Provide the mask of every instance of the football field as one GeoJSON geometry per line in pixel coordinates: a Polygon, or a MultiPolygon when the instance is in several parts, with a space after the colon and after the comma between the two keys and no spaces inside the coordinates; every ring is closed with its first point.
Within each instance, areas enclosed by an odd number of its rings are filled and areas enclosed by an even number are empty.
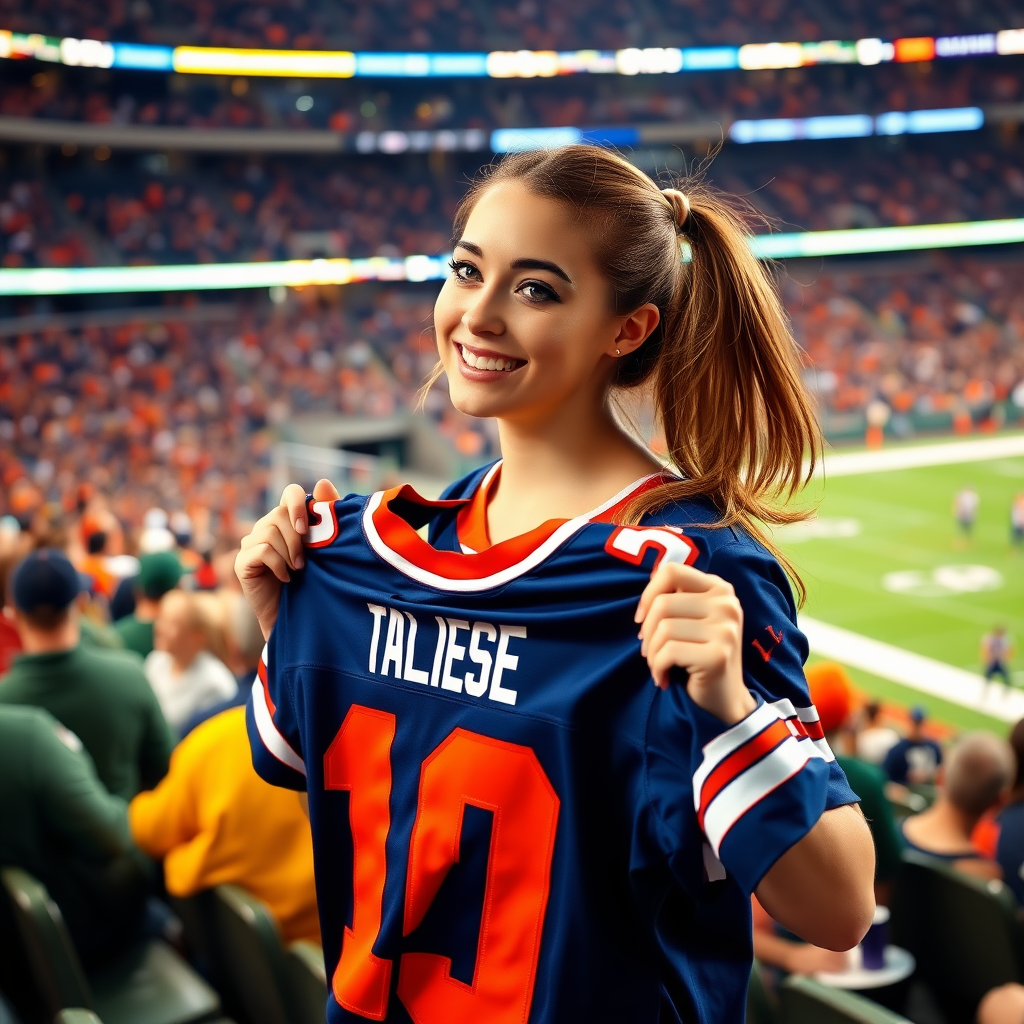
{"type": "Polygon", "coordinates": [[[809,592],[801,617],[812,644],[812,657],[828,656],[845,662],[864,692],[904,705],[923,703],[933,716],[959,728],[994,727],[1005,732],[1008,722],[1024,715],[1024,659],[1019,650],[1024,641],[1024,551],[1010,543],[1010,506],[1015,495],[1024,492],[1024,436],[1019,434],[857,454],[833,453],[803,497],[818,507],[815,520],[776,531],[776,537],[799,570],[809,592]],[[976,677],[982,672],[980,638],[996,624],[1005,625],[1019,648],[1012,662],[1019,693],[1009,695],[999,686],[983,687],[976,677]],[[977,521],[970,538],[960,533],[951,510],[956,493],[965,486],[972,486],[981,500],[977,521]],[[895,460],[901,468],[883,468],[895,460]]]}

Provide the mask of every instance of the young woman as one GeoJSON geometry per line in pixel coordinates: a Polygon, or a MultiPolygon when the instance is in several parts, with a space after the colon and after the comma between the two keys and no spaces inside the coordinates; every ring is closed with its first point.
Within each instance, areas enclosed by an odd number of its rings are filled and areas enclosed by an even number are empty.
{"type": "Polygon", "coordinates": [[[456,217],[454,259],[433,315],[440,361],[457,409],[497,419],[503,460],[456,483],[441,502],[426,502],[408,488],[342,501],[327,480],[317,483],[312,502],[294,485],[244,541],[235,568],[270,643],[248,710],[254,762],[266,779],[309,791],[327,969],[332,978],[329,1020],[504,1021],[741,1021],[750,962],[750,893],[778,922],[810,943],[837,951],[855,946],[872,920],[873,849],[867,826],[823,738],[801,672],[807,652],[787,580],[760,526],[800,517],[775,503],[800,487],[819,440],[783,311],[769,277],[750,255],[740,219],[704,187],[663,191],[625,160],[592,146],[508,157],[472,186],[456,217]],[[648,385],[668,448],[669,471],[624,431],[611,406],[617,391],[648,385]],[[430,522],[429,542],[415,531],[430,522]]]}

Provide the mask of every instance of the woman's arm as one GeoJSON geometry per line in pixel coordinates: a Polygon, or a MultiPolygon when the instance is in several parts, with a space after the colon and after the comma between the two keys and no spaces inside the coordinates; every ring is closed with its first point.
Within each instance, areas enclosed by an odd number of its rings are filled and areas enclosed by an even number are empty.
{"type": "MultiPolygon", "coordinates": [[[[655,684],[668,687],[670,670],[675,667],[687,670],[687,691],[692,701],[730,727],[753,712],[757,702],[744,682],[742,660],[743,612],[732,585],[719,577],[684,565],[665,563],[656,570],[638,605],[636,620],[641,623],[642,654],[647,658],[655,684]]],[[[874,851],[869,829],[857,807],[844,806],[826,811],[808,833],[785,852],[766,873],[757,886],[757,896],[771,916],[806,941],[833,950],[845,950],[857,944],[869,927],[874,909],[874,851]]]]}
{"type": "Polygon", "coordinates": [[[857,805],[848,805],[825,811],[814,827],[779,859],[763,878],[756,891],[757,898],[768,913],[785,928],[816,946],[839,951],[850,949],[858,943],[870,926],[874,908],[873,888],[875,855],[870,831],[857,805]]]}

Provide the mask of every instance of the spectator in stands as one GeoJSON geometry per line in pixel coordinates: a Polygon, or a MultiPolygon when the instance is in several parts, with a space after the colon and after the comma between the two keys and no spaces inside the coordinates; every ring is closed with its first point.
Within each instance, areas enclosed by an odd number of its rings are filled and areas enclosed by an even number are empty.
{"type": "Polygon", "coordinates": [[[170,726],[179,735],[188,721],[195,713],[235,696],[238,690],[238,683],[227,666],[210,652],[210,624],[195,594],[174,590],[163,597],[154,632],[155,648],[147,657],[145,664],[146,675],[170,726]]]}
{"type": "Polygon", "coordinates": [[[154,650],[154,627],[164,596],[178,585],[182,574],[180,562],[173,552],[163,551],[141,555],[139,573],[133,586],[135,597],[135,609],[133,613],[116,621],[114,627],[120,634],[127,649],[134,651],[144,658],[154,650]]]}
{"type": "Polygon", "coordinates": [[[0,552],[0,677],[7,671],[22,648],[21,641],[13,619],[13,609],[9,608],[7,599],[9,582],[9,578],[14,567],[21,558],[18,548],[13,541],[0,552]]]}
{"type": "Polygon", "coordinates": [[[984,855],[999,864],[1003,879],[1024,907],[1024,878],[1021,873],[1024,868],[1024,720],[1020,720],[1011,731],[1009,741],[1016,757],[1016,773],[1007,804],[993,816],[987,816],[980,821],[973,835],[974,844],[984,855]]]}
{"type": "Polygon", "coordinates": [[[238,687],[236,694],[216,704],[195,713],[182,728],[181,736],[186,736],[201,723],[230,708],[246,704],[265,645],[264,638],[257,618],[242,595],[231,592],[225,592],[222,599],[228,603],[225,625],[225,638],[227,650],[226,663],[234,674],[238,687]]]}
{"type": "Polygon", "coordinates": [[[938,743],[925,735],[924,726],[927,716],[926,710],[919,705],[912,708],[910,714],[911,726],[906,736],[893,745],[885,757],[884,768],[890,780],[901,785],[921,785],[933,783],[942,762],[942,750],[938,743]]]}
{"type": "Polygon", "coordinates": [[[853,708],[853,686],[848,674],[841,664],[830,662],[817,662],[807,668],[806,673],[811,699],[818,711],[822,730],[852,788],[860,797],[860,805],[871,831],[876,853],[875,881],[876,901],[884,906],[889,904],[892,884],[899,869],[902,845],[890,804],[885,795],[886,776],[881,769],[847,752],[852,734],[847,731],[851,723],[853,708]]]}
{"type": "Polygon", "coordinates": [[[39,549],[24,559],[14,572],[11,583],[15,621],[24,651],[0,680],[0,704],[34,705],[45,709],[83,741],[103,785],[113,794],[128,800],[144,787],[154,785],[166,772],[174,741],[138,660],[123,653],[81,645],[76,598],[80,577],[61,550],[39,549]]]}
{"type": "Polygon", "coordinates": [[[904,839],[909,850],[949,864],[965,873],[988,879],[1003,877],[998,862],[980,854],[972,842],[972,834],[985,813],[999,806],[1007,797],[1016,772],[1014,752],[1007,742],[989,733],[977,732],[963,737],[950,752],[940,780],[938,797],[930,808],[905,820],[902,825],[904,839]]]}
{"type": "Polygon", "coordinates": [[[92,763],[79,738],[40,708],[0,706],[0,864],[21,867],[43,883],[60,909],[83,962],[91,967],[114,953],[138,930],[145,892],[143,875],[132,845],[127,822],[125,800],[109,794],[98,779],[92,763]]]}
{"type": "Polygon", "coordinates": [[[128,808],[132,834],[138,846],[152,857],[163,858],[166,889],[175,896],[187,897],[205,888],[226,883],[236,884],[268,904],[287,942],[302,939],[321,942],[314,885],[312,845],[309,823],[297,793],[270,786],[257,776],[252,766],[243,707],[228,709],[200,725],[183,740],[173,754],[169,774],[154,791],[139,794],[128,808]]]}
{"type": "Polygon", "coordinates": [[[861,725],[856,734],[856,755],[861,761],[874,765],[882,766],[890,749],[900,741],[899,733],[895,729],[880,724],[882,707],[881,702],[873,701],[865,705],[862,711],[861,725]]]}

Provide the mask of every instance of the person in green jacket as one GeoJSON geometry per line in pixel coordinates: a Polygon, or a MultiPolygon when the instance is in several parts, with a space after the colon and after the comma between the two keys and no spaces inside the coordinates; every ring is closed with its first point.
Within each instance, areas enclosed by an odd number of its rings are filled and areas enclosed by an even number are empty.
{"type": "Polygon", "coordinates": [[[853,707],[853,685],[845,668],[837,663],[822,661],[807,667],[806,674],[812,701],[820,717],[820,726],[852,788],[860,797],[860,805],[871,831],[876,853],[875,889],[877,903],[888,906],[891,896],[892,885],[899,870],[903,845],[891,806],[885,794],[887,776],[880,768],[845,752],[846,740],[842,731],[849,721],[853,707]]]}
{"type": "Polygon", "coordinates": [[[163,596],[177,586],[182,576],[182,568],[178,557],[174,552],[164,551],[144,554],[140,558],[140,568],[133,587],[136,603],[134,613],[116,621],[112,626],[120,635],[126,648],[135,652],[144,658],[154,649],[154,623],[158,615],[163,596]]]}
{"type": "Polygon", "coordinates": [[[41,549],[30,554],[15,570],[11,582],[15,621],[24,649],[0,681],[0,705],[30,705],[44,708],[81,740],[95,765],[100,780],[109,792],[126,799],[154,786],[166,773],[175,741],[136,655],[81,644],[76,600],[79,583],[76,571],[64,553],[55,549],[41,549]]]}
{"type": "Polygon", "coordinates": [[[145,901],[145,875],[140,857],[132,843],[127,818],[127,803],[105,791],[80,740],[47,712],[37,708],[0,706],[0,865],[21,867],[43,883],[60,909],[84,965],[100,965],[137,935],[145,901]]]}

